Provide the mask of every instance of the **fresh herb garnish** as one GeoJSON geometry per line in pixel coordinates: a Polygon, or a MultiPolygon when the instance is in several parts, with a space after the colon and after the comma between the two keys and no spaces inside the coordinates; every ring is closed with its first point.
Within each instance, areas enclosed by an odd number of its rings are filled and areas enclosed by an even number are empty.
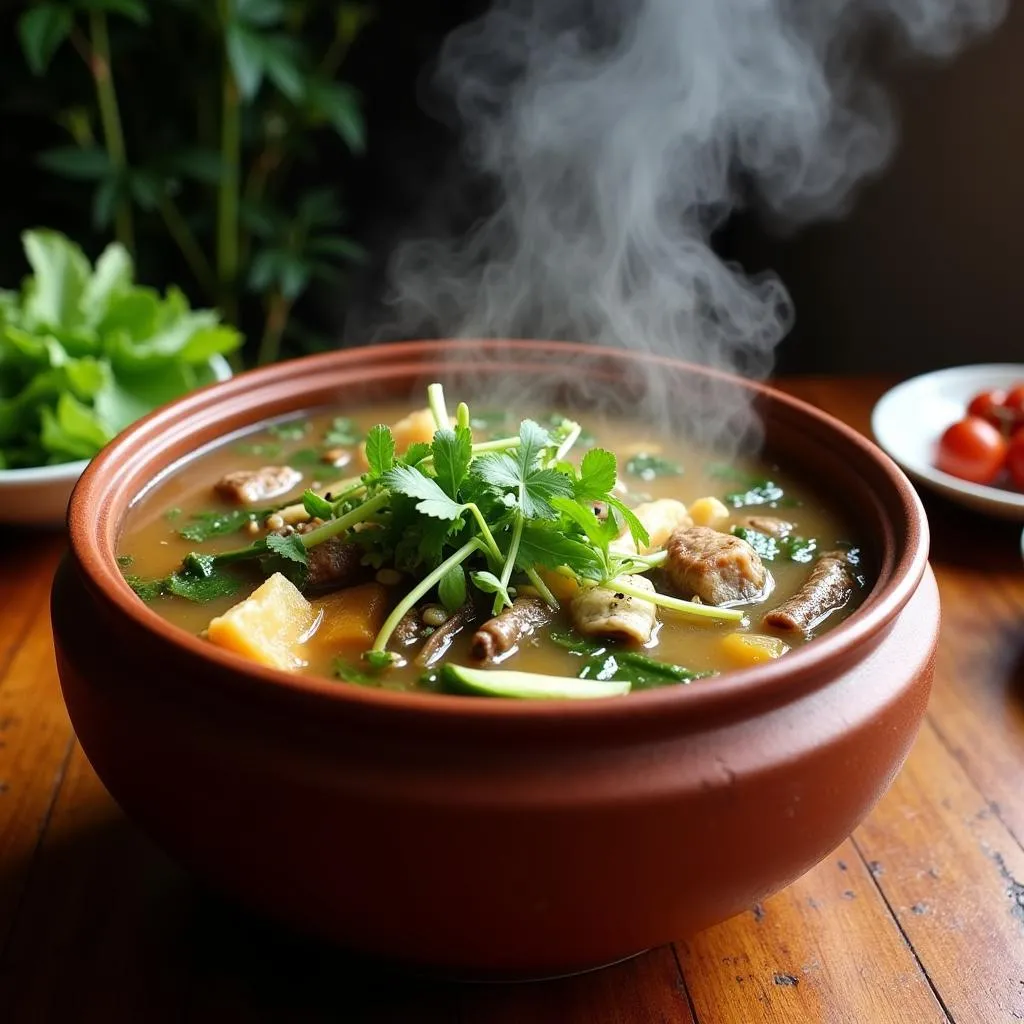
{"type": "Polygon", "coordinates": [[[441,603],[448,612],[452,613],[461,607],[467,601],[467,588],[465,572],[462,566],[456,566],[443,576],[438,584],[438,597],[441,603]]]}
{"type": "Polygon", "coordinates": [[[816,539],[790,535],[778,538],[748,527],[734,526],[731,531],[733,535],[745,540],[764,561],[773,561],[780,555],[796,562],[806,563],[813,560],[817,547],[816,539]]]}
{"type": "Polygon", "coordinates": [[[233,596],[240,588],[240,581],[229,573],[212,565],[201,567],[201,563],[181,567],[164,578],[146,580],[136,575],[125,575],[125,580],[134,592],[144,601],[148,603],[162,596],[172,595],[197,603],[205,603],[219,598],[233,596]]]}
{"type": "Polygon", "coordinates": [[[124,554],[116,556],[116,561],[119,567],[123,569],[130,568],[134,563],[134,557],[129,554],[124,554]]]}
{"type": "Polygon", "coordinates": [[[182,509],[178,507],[171,507],[164,511],[163,518],[168,521],[172,521],[180,517],[182,513],[182,509]]]}
{"type": "Polygon", "coordinates": [[[724,500],[726,504],[735,508],[765,505],[771,507],[777,507],[785,497],[783,489],[771,480],[766,479],[749,482],[745,489],[731,492],[725,495],[724,500]]]}
{"type": "Polygon", "coordinates": [[[582,659],[583,663],[577,674],[578,678],[629,681],[634,689],[645,689],[667,685],[671,683],[687,683],[695,679],[704,678],[715,673],[694,671],[679,665],[660,661],[637,652],[622,648],[611,642],[590,640],[572,632],[553,631],[549,634],[552,641],[582,659]]]}
{"type": "Polygon", "coordinates": [[[352,446],[358,443],[360,439],[360,433],[354,421],[347,417],[336,417],[325,434],[324,439],[325,444],[333,446],[352,446]]]}
{"type": "Polygon", "coordinates": [[[266,428],[268,432],[283,441],[300,440],[305,437],[309,430],[310,426],[307,420],[293,420],[286,422],[271,424],[266,428]]]}
{"type": "Polygon", "coordinates": [[[202,543],[213,537],[230,534],[241,530],[250,522],[260,522],[275,510],[273,509],[254,510],[244,509],[206,511],[194,513],[190,516],[191,522],[179,529],[178,533],[180,537],[194,543],[202,543]]]}
{"type": "Polygon", "coordinates": [[[90,458],[120,431],[153,408],[216,378],[213,357],[237,350],[243,338],[234,328],[219,323],[219,315],[211,310],[192,310],[182,291],[170,287],[165,294],[135,284],[133,259],[122,245],[110,244],[93,265],[78,246],[56,231],[25,231],[22,242],[32,273],[19,291],[0,291],[0,466],[19,468],[90,458]]]}
{"type": "Polygon", "coordinates": [[[323,497],[308,489],[303,493],[302,500],[305,511],[309,514],[310,518],[327,520],[333,516],[334,512],[334,505],[323,497]]]}
{"type": "Polygon", "coordinates": [[[285,461],[290,465],[294,467],[299,466],[303,466],[307,467],[316,466],[327,468],[327,464],[324,461],[322,450],[317,448],[304,448],[288,453],[285,457],[285,461]]]}
{"type": "Polygon", "coordinates": [[[359,665],[347,660],[339,658],[334,660],[333,667],[335,677],[341,680],[359,685],[376,688],[381,688],[381,677],[378,671],[368,670],[365,665],[359,665]]]}
{"type": "Polygon", "coordinates": [[[662,476],[677,476],[683,474],[683,469],[678,464],[654,454],[646,453],[640,453],[627,460],[625,468],[629,474],[647,482],[662,476]]]}

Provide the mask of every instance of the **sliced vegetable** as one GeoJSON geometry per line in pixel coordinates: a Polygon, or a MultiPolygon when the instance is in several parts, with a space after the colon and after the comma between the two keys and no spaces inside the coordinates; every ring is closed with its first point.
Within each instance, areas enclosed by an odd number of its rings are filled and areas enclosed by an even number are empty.
{"type": "Polygon", "coordinates": [[[441,668],[439,675],[442,686],[450,692],[471,695],[526,699],[594,699],[626,695],[631,689],[629,681],[615,680],[577,679],[524,672],[478,669],[448,664],[441,668]]]}
{"type": "Polygon", "coordinates": [[[355,653],[360,653],[368,648],[383,624],[387,611],[389,597],[387,588],[380,583],[371,582],[335,591],[312,602],[313,613],[320,616],[320,624],[315,634],[317,643],[339,650],[349,650],[355,653]]]}

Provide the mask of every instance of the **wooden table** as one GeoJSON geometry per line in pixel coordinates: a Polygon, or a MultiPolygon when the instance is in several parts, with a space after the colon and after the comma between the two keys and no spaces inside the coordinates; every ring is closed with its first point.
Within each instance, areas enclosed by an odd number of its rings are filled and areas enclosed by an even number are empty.
{"type": "MultiPolygon", "coordinates": [[[[866,823],[822,864],[782,893],[719,927],[601,972],[568,980],[510,986],[464,986],[396,976],[349,961],[341,952],[281,931],[223,902],[178,870],[123,818],[91,770],[72,734],[54,671],[47,603],[51,576],[65,545],[60,536],[6,531],[0,541],[0,1020],[14,1024],[52,1022],[372,1022],[488,1024],[655,1024],[740,1024],[816,1022],[863,1024],[990,1024],[1024,1019],[1024,575],[1019,551],[1021,527],[984,520],[927,498],[933,529],[932,557],[942,593],[944,621],[934,692],[923,729],[903,771],[866,823]]],[[[785,387],[866,431],[869,409],[889,381],[803,379],[787,381],[785,387]]]]}

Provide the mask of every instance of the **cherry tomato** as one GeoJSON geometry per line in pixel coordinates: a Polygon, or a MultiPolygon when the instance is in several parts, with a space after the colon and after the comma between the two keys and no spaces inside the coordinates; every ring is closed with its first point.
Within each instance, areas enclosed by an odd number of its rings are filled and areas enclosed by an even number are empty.
{"type": "Polygon", "coordinates": [[[1016,487],[1024,490],[1024,428],[1019,428],[1010,440],[1007,453],[1006,464],[1013,482],[1016,487]]]}
{"type": "Polygon", "coordinates": [[[968,415],[978,417],[987,421],[997,428],[1001,428],[1007,414],[1004,407],[1007,399],[1007,393],[999,389],[994,389],[979,393],[973,398],[967,408],[968,415]]]}
{"type": "Polygon", "coordinates": [[[984,484],[992,482],[1002,469],[1005,461],[1008,445],[998,429],[979,417],[968,417],[949,427],[941,437],[936,464],[939,469],[961,479],[984,484]]]}
{"type": "Polygon", "coordinates": [[[1024,382],[1014,386],[1007,394],[1004,400],[1004,407],[1009,413],[1015,427],[1024,424],[1024,382]]]}

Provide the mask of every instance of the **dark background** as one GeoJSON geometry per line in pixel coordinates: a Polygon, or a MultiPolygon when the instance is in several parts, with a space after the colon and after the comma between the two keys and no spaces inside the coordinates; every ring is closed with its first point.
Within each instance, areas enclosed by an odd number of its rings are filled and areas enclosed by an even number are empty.
{"type": "MultiPolygon", "coordinates": [[[[779,368],[791,372],[909,372],[961,362],[1024,359],[1024,42],[1024,4],[1016,1],[1006,22],[994,35],[971,46],[950,65],[918,61],[895,72],[891,83],[903,125],[895,160],[881,179],[866,186],[844,222],[812,226],[790,239],[773,238],[753,219],[737,219],[722,236],[723,252],[752,268],[777,268],[797,302],[797,326],[780,349],[779,368]]],[[[469,0],[377,1],[375,18],[357,40],[342,73],[363,94],[368,136],[367,156],[356,160],[326,145],[309,173],[323,181],[342,183],[350,212],[349,232],[370,250],[370,264],[353,279],[348,296],[340,300],[336,289],[321,287],[305,299],[305,315],[339,344],[362,341],[381,283],[384,263],[394,241],[416,224],[429,222],[439,183],[455,159],[456,141],[451,132],[420,111],[417,84],[446,32],[483,6],[469,0]]],[[[94,253],[100,241],[92,235],[83,195],[33,165],[36,152],[62,142],[59,131],[33,108],[12,24],[19,11],[8,5],[10,29],[0,37],[0,153],[4,189],[0,207],[0,285],[14,286],[24,272],[17,233],[42,223],[66,231],[94,253]]],[[[161,72],[172,90],[178,54],[171,51],[161,72]]],[[[174,267],[142,267],[154,283],[174,274],[174,267]]],[[[159,128],[159,97],[153,96],[154,132],[159,128]]]]}

